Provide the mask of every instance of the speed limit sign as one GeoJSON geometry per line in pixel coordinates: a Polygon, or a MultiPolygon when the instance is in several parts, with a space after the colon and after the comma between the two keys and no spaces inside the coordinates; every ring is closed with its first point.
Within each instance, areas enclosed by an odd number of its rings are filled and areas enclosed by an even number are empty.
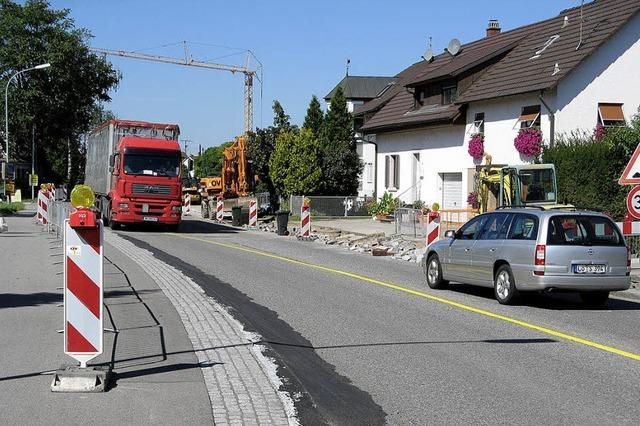
{"type": "Polygon", "coordinates": [[[633,188],[629,193],[627,199],[627,208],[630,215],[637,219],[640,219],[640,185],[633,188]]]}

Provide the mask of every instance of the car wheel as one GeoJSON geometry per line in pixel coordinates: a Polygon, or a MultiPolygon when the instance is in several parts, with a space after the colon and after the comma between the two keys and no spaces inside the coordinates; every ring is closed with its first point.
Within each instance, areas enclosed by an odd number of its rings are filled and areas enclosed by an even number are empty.
{"type": "Polygon", "coordinates": [[[428,259],[426,263],[425,271],[426,279],[428,286],[433,289],[443,289],[447,287],[449,283],[448,281],[443,279],[442,272],[442,268],[437,254],[432,254],[428,259]]]}
{"type": "Polygon", "coordinates": [[[598,308],[603,307],[606,303],[609,297],[609,292],[605,291],[601,292],[600,290],[595,292],[581,292],[580,296],[584,304],[590,307],[598,308]]]}
{"type": "Polygon", "coordinates": [[[519,293],[515,285],[515,280],[512,271],[508,265],[501,265],[498,269],[495,275],[494,282],[494,293],[497,300],[500,304],[508,305],[513,304],[519,299],[519,293]]]}

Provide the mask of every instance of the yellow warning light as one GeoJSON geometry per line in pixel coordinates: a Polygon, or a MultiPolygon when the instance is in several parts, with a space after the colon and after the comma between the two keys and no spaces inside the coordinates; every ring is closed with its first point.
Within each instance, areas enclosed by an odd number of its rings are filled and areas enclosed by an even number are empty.
{"type": "Polygon", "coordinates": [[[90,186],[86,185],[76,185],[71,193],[71,203],[75,208],[83,207],[88,208],[93,206],[95,200],[95,196],[93,191],[90,186]]]}

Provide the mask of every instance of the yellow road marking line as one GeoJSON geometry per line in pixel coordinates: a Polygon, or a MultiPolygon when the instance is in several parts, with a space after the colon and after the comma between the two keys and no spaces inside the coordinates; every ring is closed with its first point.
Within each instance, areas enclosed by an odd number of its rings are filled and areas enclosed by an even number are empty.
{"type": "Polygon", "coordinates": [[[449,306],[513,324],[562,339],[587,346],[635,360],[640,362],[640,354],[631,352],[583,338],[507,316],[471,306],[465,304],[398,285],[362,275],[325,266],[282,256],[256,249],[249,248],[234,244],[226,243],[200,238],[171,233],[171,235],[245,252],[323,271],[347,277],[392,289],[416,296],[439,302],[449,306]]]}

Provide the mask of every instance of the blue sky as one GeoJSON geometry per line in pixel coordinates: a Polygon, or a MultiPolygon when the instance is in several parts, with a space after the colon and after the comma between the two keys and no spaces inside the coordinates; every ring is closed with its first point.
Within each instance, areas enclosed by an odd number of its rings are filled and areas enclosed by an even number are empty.
{"type": "MultiPolygon", "coordinates": [[[[557,15],[563,9],[579,5],[579,0],[420,1],[336,0],[314,1],[272,1],[108,0],[53,0],[52,8],[69,8],[77,26],[88,28],[94,36],[92,46],[124,50],[138,50],[157,55],[182,56],[181,46],[158,47],[179,43],[183,40],[204,44],[191,47],[193,58],[241,65],[246,58],[230,47],[252,50],[264,65],[263,102],[258,85],[255,92],[254,125],[267,127],[272,121],[271,104],[275,98],[281,102],[294,123],[301,123],[312,94],[322,97],[344,76],[346,59],[351,58],[350,75],[393,75],[420,58],[432,36],[434,52],[441,52],[451,38],[457,37],[464,43],[483,37],[488,19],[499,19],[503,31],[557,15]]],[[[120,118],[176,123],[180,125],[183,138],[193,140],[190,152],[200,143],[203,147],[217,145],[243,132],[243,77],[231,73],[161,64],[111,57],[112,64],[124,75],[121,84],[112,94],[113,101],[108,106],[120,118]]]]}

